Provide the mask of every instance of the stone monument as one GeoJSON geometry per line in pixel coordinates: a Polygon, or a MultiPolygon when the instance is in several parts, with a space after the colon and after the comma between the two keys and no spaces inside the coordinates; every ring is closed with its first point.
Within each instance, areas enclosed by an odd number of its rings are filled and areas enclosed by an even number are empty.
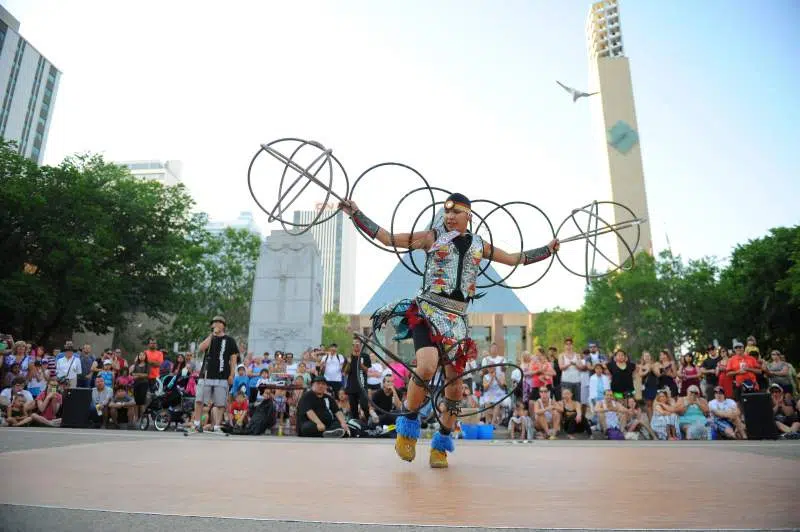
{"type": "Polygon", "coordinates": [[[320,253],[310,232],[296,236],[276,229],[262,243],[253,286],[248,344],[248,350],[258,355],[267,350],[271,355],[277,350],[294,353],[296,361],[307,347],[320,345],[322,332],[322,274],[320,253]]]}

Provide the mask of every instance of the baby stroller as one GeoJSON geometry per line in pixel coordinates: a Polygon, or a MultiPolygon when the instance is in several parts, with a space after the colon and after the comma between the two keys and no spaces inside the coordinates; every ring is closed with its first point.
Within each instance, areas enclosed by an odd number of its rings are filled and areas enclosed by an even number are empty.
{"type": "Polygon", "coordinates": [[[151,422],[157,431],[164,431],[173,423],[176,427],[184,423],[187,416],[191,416],[194,406],[194,398],[187,395],[185,391],[185,383],[180,381],[175,375],[167,375],[157,380],[151,401],[147,406],[139,421],[139,430],[148,430],[151,422]]]}

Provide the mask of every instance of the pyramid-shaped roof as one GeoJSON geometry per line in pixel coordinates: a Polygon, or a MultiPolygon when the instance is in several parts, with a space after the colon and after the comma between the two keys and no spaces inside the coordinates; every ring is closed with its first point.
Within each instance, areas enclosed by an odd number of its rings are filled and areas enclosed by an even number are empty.
{"type": "MultiPolygon", "coordinates": [[[[419,290],[422,280],[421,276],[414,274],[402,264],[398,263],[384,281],[362,310],[361,315],[370,315],[377,309],[386,304],[398,299],[413,297],[419,290]]],[[[486,293],[483,297],[472,302],[469,307],[469,313],[529,313],[529,311],[512,289],[495,286],[477,291],[486,293]]],[[[414,261],[418,269],[422,269],[425,263],[425,255],[423,251],[418,250],[414,252],[414,261]]],[[[492,279],[497,280],[501,278],[491,265],[485,272],[492,279]]],[[[488,284],[489,280],[482,275],[478,280],[478,284],[488,284]]],[[[402,260],[411,267],[411,261],[405,254],[402,260]]]]}

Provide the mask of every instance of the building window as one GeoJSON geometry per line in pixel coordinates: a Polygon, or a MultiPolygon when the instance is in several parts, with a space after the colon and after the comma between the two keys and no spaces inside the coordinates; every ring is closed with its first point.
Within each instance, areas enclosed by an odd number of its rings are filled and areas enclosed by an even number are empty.
{"type": "Polygon", "coordinates": [[[475,326],[471,328],[470,336],[475,342],[478,348],[479,354],[480,356],[484,351],[488,352],[491,342],[491,327],[487,326],[475,326]]]}
{"type": "Polygon", "coordinates": [[[526,326],[508,326],[504,328],[505,357],[511,362],[516,362],[520,359],[519,354],[525,350],[526,334],[526,326]]]}

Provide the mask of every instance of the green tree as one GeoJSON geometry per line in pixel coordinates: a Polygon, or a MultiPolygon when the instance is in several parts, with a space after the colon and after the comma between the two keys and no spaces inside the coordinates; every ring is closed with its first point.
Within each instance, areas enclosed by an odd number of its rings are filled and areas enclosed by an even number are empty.
{"type": "MultiPolygon", "coordinates": [[[[252,291],[256,267],[260,252],[261,236],[246,229],[227,228],[217,236],[203,231],[202,253],[186,275],[181,277],[175,287],[176,312],[168,324],[154,333],[169,347],[176,341],[182,346],[198,342],[208,334],[210,317],[220,314],[226,318],[228,333],[240,342],[248,337],[252,291]]],[[[143,336],[152,333],[148,330],[143,336]]]]}
{"type": "Polygon", "coordinates": [[[0,144],[0,188],[3,198],[0,214],[0,323],[9,326],[16,336],[42,343],[55,334],[83,330],[102,334],[124,322],[126,313],[141,311],[159,319],[174,310],[173,289],[199,252],[197,236],[202,226],[199,217],[191,213],[192,200],[183,186],[165,187],[157,183],[133,179],[127,169],[105,162],[101,156],[89,155],[67,158],[59,167],[38,166],[18,155],[10,144],[0,144]]]}
{"type": "Polygon", "coordinates": [[[731,257],[730,264],[721,274],[720,287],[728,299],[724,311],[728,318],[724,332],[726,341],[735,337],[741,339],[752,333],[763,347],[779,349],[797,361],[800,348],[800,302],[796,297],[800,289],[797,284],[798,259],[800,255],[800,225],[790,228],[778,228],[770,230],[769,234],[736,247],[731,257]]]}
{"type": "Polygon", "coordinates": [[[575,348],[579,350],[586,344],[587,340],[583,333],[582,320],[582,310],[568,311],[557,307],[553,309],[545,311],[537,315],[534,324],[534,347],[540,346],[546,348],[553,346],[561,348],[566,337],[572,337],[575,348]]]}
{"type": "Polygon", "coordinates": [[[352,349],[352,333],[348,317],[335,311],[324,313],[323,320],[322,341],[325,346],[334,343],[338,345],[339,353],[349,353],[352,349]]]}

